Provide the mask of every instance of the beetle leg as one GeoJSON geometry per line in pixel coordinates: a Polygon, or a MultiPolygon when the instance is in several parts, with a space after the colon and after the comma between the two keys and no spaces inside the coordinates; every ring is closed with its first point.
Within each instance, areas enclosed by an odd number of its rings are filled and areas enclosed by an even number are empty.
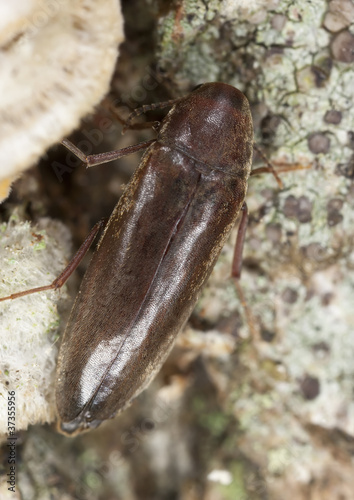
{"type": "Polygon", "coordinates": [[[0,298],[0,301],[3,301],[11,299],[15,299],[24,296],[39,292],[53,289],[55,290],[62,287],[73,272],[78,266],[86,254],[97,234],[106,224],[108,219],[102,219],[96,223],[68,265],[64,270],[51,284],[39,287],[34,288],[20,292],[12,294],[8,296],[0,298]]]}
{"type": "Polygon", "coordinates": [[[241,209],[242,211],[241,219],[238,230],[235,247],[232,265],[232,275],[239,299],[244,310],[245,315],[252,337],[256,337],[257,332],[254,319],[249,306],[245,298],[242,287],[240,283],[240,279],[242,266],[242,256],[244,244],[248,221],[248,208],[246,202],[244,202],[241,209]]]}
{"type": "Polygon", "coordinates": [[[123,135],[128,128],[136,128],[131,123],[134,119],[142,114],[146,113],[148,111],[158,109],[163,109],[167,107],[170,107],[179,102],[181,98],[173,99],[167,101],[155,103],[148,105],[144,105],[140,107],[135,109],[128,117],[125,121],[124,127],[123,128],[122,133],[123,135]]]}
{"type": "Polygon", "coordinates": [[[147,148],[155,142],[155,139],[147,141],[131,146],[117,150],[109,152],[102,153],[94,155],[89,155],[87,156],[68,139],[64,139],[60,142],[65,147],[82,161],[88,167],[90,167],[106,163],[147,148]]]}
{"type": "Polygon", "coordinates": [[[138,123],[133,124],[132,121],[137,117],[151,110],[159,109],[163,109],[171,106],[178,102],[181,99],[179,98],[157,103],[153,103],[149,105],[144,105],[136,109],[130,113],[126,119],[124,119],[115,107],[113,103],[108,103],[107,107],[109,110],[117,119],[123,126],[122,133],[123,136],[127,129],[136,130],[140,130],[150,128],[156,129],[156,123],[158,128],[160,124],[158,121],[153,121],[138,123]]]}
{"type": "Polygon", "coordinates": [[[252,170],[250,175],[256,175],[262,173],[272,173],[274,176],[281,190],[282,188],[283,190],[283,184],[277,173],[272,165],[267,158],[256,144],[253,144],[253,147],[258,153],[266,163],[267,167],[260,167],[256,169],[252,170]]]}
{"type": "Polygon", "coordinates": [[[124,119],[113,105],[114,104],[110,104],[108,107],[109,110],[121,124],[122,126],[123,124],[122,135],[123,135],[127,129],[134,130],[141,130],[149,128],[151,128],[156,131],[156,127],[157,129],[161,123],[157,121],[153,121],[131,124],[133,123],[126,123],[129,118],[128,119],[124,119]]]}

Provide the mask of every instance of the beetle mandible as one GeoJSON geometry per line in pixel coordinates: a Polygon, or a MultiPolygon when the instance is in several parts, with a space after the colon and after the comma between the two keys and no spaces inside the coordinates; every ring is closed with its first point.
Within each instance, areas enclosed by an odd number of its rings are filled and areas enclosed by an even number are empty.
{"type": "MultiPolygon", "coordinates": [[[[95,427],[125,408],[149,383],[160,368],[171,349],[178,333],[186,322],[211,271],[244,203],[251,168],[253,144],[253,124],[248,100],[241,91],[225,83],[207,83],[199,86],[189,95],[177,100],[160,125],[156,139],[124,150],[87,157],[67,140],[62,143],[89,165],[106,162],[149,145],[136,171],[111,215],[84,277],[67,325],[60,348],[57,368],[56,397],[60,431],[68,435],[95,427]]],[[[40,289],[59,286],[57,280],[51,285],[40,289]]]]}

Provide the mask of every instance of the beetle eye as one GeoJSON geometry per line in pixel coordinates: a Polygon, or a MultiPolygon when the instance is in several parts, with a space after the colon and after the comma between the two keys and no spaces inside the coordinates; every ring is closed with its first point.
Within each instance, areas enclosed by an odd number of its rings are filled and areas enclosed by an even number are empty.
{"type": "Polygon", "coordinates": [[[193,92],[202,86],[204,84],[200,84],[196,86],[192,89],[192,93],[193,92]]]}

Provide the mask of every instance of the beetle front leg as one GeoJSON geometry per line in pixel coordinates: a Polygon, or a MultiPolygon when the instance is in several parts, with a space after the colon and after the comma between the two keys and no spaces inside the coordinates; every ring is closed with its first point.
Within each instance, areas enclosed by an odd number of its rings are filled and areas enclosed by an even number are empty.
{"type": "MultiPolygon", "coordinates": [[[[123,127],[122,134],[124,134],[127,129],[141,128],[141,125],[149,126],[146,124],[132,124],[132,121],[137,117],[149,111],[159,109],[163,109],[167,107],[171,107],[177,103],[182,99],[177,97],[177,99],[173,99],[166,101],[144,105],[136,109],[132,112],[130,114],[126,120],[123,127]]],[[[148,122],[150,124],[154,122],[148,122]]]]}
{"type": "Polygon", "coordinates": [[[109,152],[102,153],[94,155],[86,155],[70,141],[67,139],[62,139],[61,144],[65,147],[72,153],[76,156],[88,167],[95,166],[113,161],[127,155],[132,154],[143,149],[145,149],[154,143],[155,139],[147,141],[131,146],[117,150],[109,152]]]}

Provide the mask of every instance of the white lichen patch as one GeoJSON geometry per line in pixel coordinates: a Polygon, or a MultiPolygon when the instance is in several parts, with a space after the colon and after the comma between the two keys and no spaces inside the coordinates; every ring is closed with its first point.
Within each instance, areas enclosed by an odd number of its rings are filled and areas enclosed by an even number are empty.
{"type": "MultiPolygon", "coordinates": [[[[26,429],[28,425],[53,421],[55,416],[54,389],[54,378],[58,345],[56,333],[59,325],[59,318],[57,304],[60,298],[65,298],[65,291],[52,291],[38,293],[0,303],[0,433],[7,433],[7,408],[8,391],[15,391],[16,430],[26,429]]],[[[61,223],[42,219],[37,226],[19,222],[13,217],[9,223],[0,225],[0,256],[1,264],[0,297],[35,287],[50,284],[65,267],[69,251],[69,239],[67,230],[61,223]]]]}
{"type": "Polygon", "coordinates": [[[280,147],[278,154],[293,152],[297,155],[301,152],[307,152],[314,159],[317,155],[308,151],[307,138],[310,133],[320,131],[330,135],[330,149],[325,157],[327,168],[334,168],[337,162],[348,160],[351,153],[349,148],[343,148],[343,141],[347,140],[347,132],[353,124],[352,95],[353,67],[346,65],[328,66],[330,59],[329,45],[331,40],[330,34],[322,27],[323,16],[329,5],[322,0],[318,0],[314,2],[281,2],[276,9],[278,14],[283,13],[287,20],[282,30],[278,31],[272,28],[272,14],[269,14],[267,21],[258,27],[257,42],[268,45],[275,44],[284,48],[279,52],[267,57],[262,65],[263,73],[258,92],[259,97],[265,100],[272,112],[284,118],[284,122],[279,126],[275,140],[280,147]],[[327,111],[332,109],[342,113],[340,124],[324,123],[324,117],[327,111]],[[317,77],[323,80],[316,82],[316,70],[318,73],[317,77]]]}
{"type": "MultiPolygon", "coordinates": [[[[281,361],[288,373],[291,387],[289,391],[297,391],[299,381],[307,374],[318,379],[320,387],[319,396],[306,403],[302,397],[292,400],[293,411],[310,422],[329,428],[341,429],[349,435],[354,436],[354,403],[351,398],[354,388],[354,332],[352,327],[354,320],[352,305],[352,292],[354,285],[354,279],[351,273],[346,273],[345,267],[339,268],[334,266],[324,271],[319,271],[312,276],[309,286],[313,294],[312,298],[301,297],[292,307],[286,307],[278,301],[277,315],[285,334],[279,343],[268,347],[268,355],[281,361]],[[323,303],[326,299],[330,302],[323,308],[323,303]]],[[[284,282],[284,288],[289,284],[284,282]]]]}
{"type": "MultiPolygon", "coordinates": [[[[353,31],[354,19],[346,14],[351,7],[346,1],[304,0],[258,3],[258,12],[253,10],[256,2],[248,2],[249,9],[240,9],[241,2],[220,1],[207,3],[182,1],[186,16],[191,16],[193,25],[199,27],[198,34],[184,23],[184,13],[179,25],[184,28],[177,38],[177,23],[172,10],[168,15],[170,33],[161,44],[161,64],[180,85],[190,82],[190,87],[204,81],[223,81],[244,90],[254,108],[256,142],[266,139],[274,152],[269,159],[279,168],[287,164],[309,166],[308,170],[280,173],[285,188],[281,191],[271,175],[251,176],[247,199],[250,217],[244,254],[246,264],[242,272],[241,285],[259,330],[259,336],[253,339],[246,321],[237,334],[239,339],[249,339],[249,346],[241,344],[238,355],[248,374],[241,380],[238,372],[226,363],[216,368],[223,375],[230,370],[229,382],[222,385],[221,394],[230,394],[229,401],[242,430],[241,448],[246,455],[263,469],[270,498],[283,498],[285,489],[289,498],[351,498],[353,487],[351,455],[332,436],[338,431],[351,440],[354,435],[354,332],[353,294],[354,289],[353,142],[352,134],[354,119],[353,94],[354,66],[350,61],[352,46],[333,47],[335,21],[347,34],[348,45],[353,31]],[[267,129],[263,122],[276,117],[276,125],[267,129]],[[337,485],[334,489],[321,487],[326,482],[337,485]],[[329,11],[336,12],[336,18],[328,21],[329,11]],[[209,51],[199,49],[205,41],[209,51]],[[317,441],[312,428],[320,434],[317,441]]],[[[225,248],[197,307],[197,312],[213,324],[242,308],[229,278],[235,230],[225,248]]],[[[205,356],[207,367],[212,362],[205,356]]]]}

